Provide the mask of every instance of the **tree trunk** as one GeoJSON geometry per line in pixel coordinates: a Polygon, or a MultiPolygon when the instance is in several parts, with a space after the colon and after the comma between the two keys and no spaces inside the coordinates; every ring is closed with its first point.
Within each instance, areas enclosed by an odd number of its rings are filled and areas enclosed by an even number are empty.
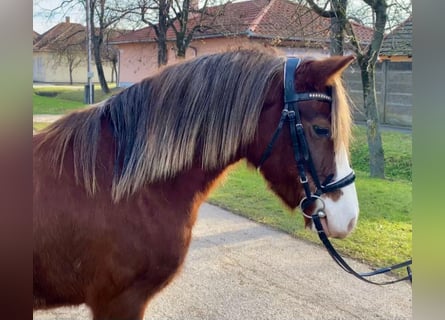
{"type": "Polygon", "coordinates": [[[332,56],[339,55],[343,55],[343,35],[338,17],[332,17],[331,19],[330,32],[330,55],[332,56]]]}
{"type": "Polygon", "coordinates": [[[319,5],[313,0],[305,0],[315,12],[320,16],[326,18],[330,18],[330,54],[331,56],[344,54],[343,46],[344,38],[344,34],[346,26],[347,20],[346,12],[348,0],[331,0],[329,1],[331,9],[327,10],[319,5]]]}
{"type": "Polygon", "coordinates": [[[177,33],[176,45],[177,49],[176,54],[178,58],[185,59],[186,55],[186,50],[188,46],[186,42],[185,35],[182,33],[177,33]]]}
{"type": "Polygon", "coordinates": [[[95,62],[97,73],[97,74],[101,87],[103,93],[106,94],[110,93],[110,89],[109,88],[106,80],[102,62],[101,53],[101,45],[102,41],[100,37],[101,36],[94,36],[93,45],[93,49],[95,62]]]}
{"type": "Polygon", "coordinates": [[[380,130],[379,112],[378,111],[376,94],[375,83],[375,65],[359,61],[363,87],[364,109],[366,113],[367,123],[367,138],[369,150],[370,177],[384,178],[384,154],[380,130]]]}
{"type": "MultiPolygon", "coordinates": [[[[367,52],[363,53],[358,39],[352,37],[351,41],[353,45],[361,71],[363,89],[364,105],[367,121],[367,133],[370,161],[370,176],[375,177],[384,178],[384,156],[380,131],[375,85],[375,66],[383,39],[387,17],[386,15],[387,7],[386,0],[362,0],[371,7],[375,16],[373,37],[370,44],[367,48],[367,52]]],[[[350,35],[354,35],[351,27],[347,20],[346,11],[348,0],[330,0],[331,10],[327,11],[320,7],[312,0],[306,0],[314,11],[321,16],[331,18],[331,40],[330,51],[331,55],[343,54],[343,33],[347,30],[346,26],[349,26],[350,35]]]]}
{"type": "Polygon", "coordinates": [[[162,36],[158,37],[157,46],[158,44],[158,67],[160,67],[163,65],[167,65],[168,61],[168,52],[166,38],[165,36],[162,36]]]}
{"type": "Polygon", "coordinates": [[[119,87],[119,78],[118,73],[117,64],[115,61],[113,64],[113,70],[114,76],[116,87],[119,87]]]}
{"type": "MultiPolygon", "coordinates": [[[[189,14],[190,6],[190,0],[183,0],[182,13],[178,20],[179,24],[179,30],[174,29],[176,34],[176,55],[178,58],[185,59],[186,55],[186,51],[189,43],[187,33],[188,18],[189,14]]],[[[192,32],[194,31],[189,31],[192,32]]]]}
{"type": "Polygon", "coordinates": [[[330,56],[339,55],[343,55],[344,53],[343,47],[344,37],[344,32],[347,20],[346,14],[347,0],[339,0],[335,1],[331,1],[331,6],[332,4],[335,14],[331,17],[330,32],[330,56]]]}
{"type": "Polygon", "coordinates": [[[158,56],[158,67],[163,65],[167,65],[168,61],[167,35],[168,27],[169,2],[166,0],[160,0],[159,3],[159,21],[157,29],[157,34],[158,56]]]}
{"type": "Polygon", "coordinates": [[[71,86],[73,83],[73,77],[72,75],[74,67],[73,66],[73,61],[69,60],[71,61],[68,61],[69,72],[70,84],[71,86]]]}

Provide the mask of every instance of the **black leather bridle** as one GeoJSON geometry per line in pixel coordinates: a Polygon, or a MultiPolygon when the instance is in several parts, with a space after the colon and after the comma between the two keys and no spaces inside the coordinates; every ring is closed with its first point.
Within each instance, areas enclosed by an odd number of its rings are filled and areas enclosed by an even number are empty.
{"type": "Polygon", "coordinates": [[[305,196],[301,201],[299,206],[306,217],[311,218],[311,216],[305,214],[304,211],[310,204],[319,199],[322,194],[340,189],[352,183],[355,179],[355,175],[352,170],[348,175],[336,181],[332,182],[334,175],[332,174],[327,177],[323,183],[321,183],[313,162],[301,120],[298,102],[303,101],[316,100],[331,103],[333,98],[330,94],[318,92],[312,92],[296,93],[294,83],[294,75],[301,61],[300,58],[288,57],[284,69],[284,108],[278,125],[270,141],[259,162],[258,169],[262,166],[269,156],[285,122],[289,123],[292,144],[294,156],[298,171],[300,180],[305,192],[305,196]],[[311,191],[306,172],[306,167],[308,168],[316,188],[315,192],[311,191]]]}
{"type": "Polygon", "coordinates": [[[304,189],[305,196],[301,201],[299,206],[303,215],[312,220],[318,233],[320,239],[335,262],[347,272],[366,282],[380,285],[384,285],[406,280],[412,281],[412,273],[410,267],[412,263],[412,258],[406,261],[392,266],[378,269],[368,273],[356,273],[337,252],[330,242],[323,229],[320,219],[326,218],[324,201],[319,197],[324,193],[331,192],[342,188],[354,182],[355,176],[353,171],[341,179],[332,182],[334,175],[329,175],[321,184],[314,165],[301,120],[298,102],[302,101],[317,100],[332,103],[332,98],[331,93],[311,92],[297,93],[295,90],[294,79],[295,73],[301,61],[299,58],[292,57],[288,57],[284,67],[284,107],[277,127],[266,149],[262,155],[257,169],[259,170],[270,155],[285,122],[289,123],[290,132],[294,156],[299,175],[300,181],[304,189]],[[389,272],[402,267],[406,267],[408,275],[404,278],[383,282],[375,282],[366,278],[368,277],[389,272]],[[312,215],[308,215],[304,211],[308,206],[317,201],[322,205],[318,206],[312,215]],[[306,173],[306,168],[308,168],[316,188],[315,192],[312,193],[306,173]]]}

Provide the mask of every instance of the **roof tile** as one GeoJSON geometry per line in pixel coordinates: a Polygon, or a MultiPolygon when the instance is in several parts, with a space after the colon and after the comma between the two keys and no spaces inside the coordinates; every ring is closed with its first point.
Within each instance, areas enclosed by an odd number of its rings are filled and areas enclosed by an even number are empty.
{"type": "Polygon", "coordinates": [[[380,55],[395,56],[412,56],[412,16],[411,16],[402,23],[384,38],[380,52],[380,55]]]}
{"type": "MultiPolygon", "coordinates": [[[[195,32],[195,38],[206,37],[216,37],[234,35],[247,35],[252,37],[271,38],[285,40],[292,40],[324,42],[329,41],[329,33],[330,19],[320,17],[308,7],[288,0],[251,0],[240,2],[234,2],[223,5],[210,7],[206,9],[207,14],[202,17],[196,14],[190,18],[188,24],[189,30],[199,24],[205,27],[195,32]]],[[[152,27],[147,27],[112,39],[111,43],[155,42],[155,33],[152,27]]],[[[353,23],[353,27],[362,42],[369,42],[372,37],[372,29],[353,23]]],[[[174,40],[176,35],[170,27],[167,33],[167,40],[174,40]]]]}
{"type": "Polygon", "coordinates": [[[55,50],[61,43],[75,45],[80,45],[85,43],[86,36],[85,33],[85,27],[80,24],[67,22],[58,24],[41,35],[34,44],[33,50],[55,50]]]}

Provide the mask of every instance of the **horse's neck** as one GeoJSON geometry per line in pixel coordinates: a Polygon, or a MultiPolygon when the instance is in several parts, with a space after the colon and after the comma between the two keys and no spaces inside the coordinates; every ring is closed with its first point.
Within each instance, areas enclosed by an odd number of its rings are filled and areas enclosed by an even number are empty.
{"type": "Polygon", "coordinates": [[[143,187],[132,196],[135,203],[146,203],[152,209],[171,213],[170,217],[176,220],[177,225],[189,225],[190,231],[196,220],[198,210],[201,205],[207,198],[209,194],[218,184],[219,180],[223,177],[226,170],[223,168],[218,170],[206,171],[200,168],[192,168],[178,174],[174,177],[165,181],[148,184],[143,187]]]}
{"type": "Polygon", "coordinates": [[[226,167],[219,169],[208,171],[198,168],[192,168],[180,173],[174,178],[163,183],[164,187],[172,191],[172,196],[176,198],[181,197],[185,201],[195,201],[200,200],[201,202],[205,200],[210,192],[217,186],[221,178],[225,176],[226,167]]]}

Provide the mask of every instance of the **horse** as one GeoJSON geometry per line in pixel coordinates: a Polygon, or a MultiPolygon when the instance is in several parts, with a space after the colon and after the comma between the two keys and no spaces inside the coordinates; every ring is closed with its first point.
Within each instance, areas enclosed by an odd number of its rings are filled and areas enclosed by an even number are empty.
{"type": "Polygon", "coordinates": [[[130,320],[141,319],[151,298],[169,284],[180,271],[190,244],[192,231],[200,205],[232,164],[244,160],[263,175],[270,188],[290,210],[301,208],[307,229],[314,228],[309,215],[322,204],[324,213],[323,228],[331,238],[344,238],[354,229],[358,216],[358,200],[353,180],[338,184],[351,172],[348,149],[351,132],[351,113],[340,75],[354,59],[353,55],[318,59],[297,59],[298,64],[288,67],[287,81],[300,99],[289,102],[284,95],[286,57],[261,51],[245,49],[206,55],[170,66],[98,104],[66,115],[33,137],[33,284],[34,310],[73,305],[85,304],[91,309],[94,320],[109,319],[130,320]]]}

